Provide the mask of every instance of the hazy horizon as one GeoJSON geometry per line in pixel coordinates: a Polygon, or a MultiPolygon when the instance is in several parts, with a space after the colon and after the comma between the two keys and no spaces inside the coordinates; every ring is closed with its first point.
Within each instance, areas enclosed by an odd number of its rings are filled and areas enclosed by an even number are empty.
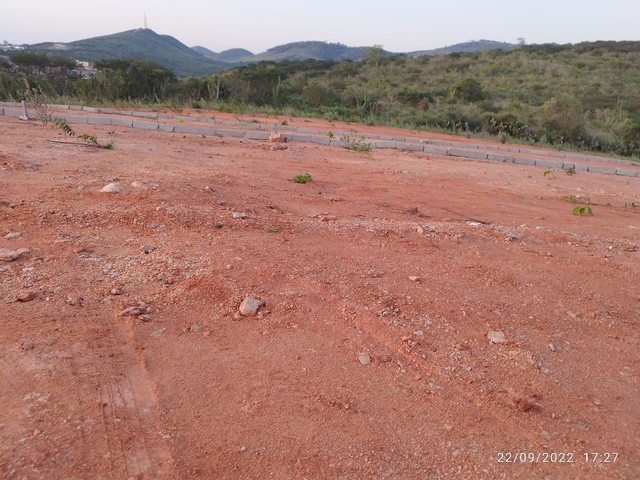
{"type": "Polygon", "coordinates": [[[158,33],[172,36],[189,46],[201,46],[217,52],[233,48],[244,48],[258,54],[275,46],[298,41],[324,41],[355,46],[382,45],[387,51],[404,52],[431,49],[479,39],[516,43],[520,37],[527,43],[575,43],[600,40],[640,40],[637,20],[640,16],[640,2],[624,0],[569,2],[541,0],[533,4],[520,4],[489,0],[484,2],[461,0],[453,4],[399,0],[390,8],[388,2],[355,0],[350,3],[328,0],[318,7],[289,0],[281,1],[276,7],[266,6],[255,0],[218,5],[200,0],[190,0],[168,5],[148,0],[132,1],[115,0],[87,8],[85,2],[69,0],[63,5],[41,0],[31,0],[28,10],[14,2],[6,6],[0,21],[2,40],[17,44],[31,44],[43,42],[68,42],[140,28],[146,26],[158,33]]]}

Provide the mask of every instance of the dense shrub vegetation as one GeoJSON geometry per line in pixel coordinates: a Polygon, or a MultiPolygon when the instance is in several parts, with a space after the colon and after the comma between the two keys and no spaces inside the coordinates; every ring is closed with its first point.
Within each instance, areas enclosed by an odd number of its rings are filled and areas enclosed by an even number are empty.
{"type": "Polygon", "coordinates": [[[596,42],[574,45],[543,45],[523,46],[510,52],[496,51],[416,57],[381,55],[379,47],[374,47],[363,61],[306,61],[261,62],[209,76],[178,79],[169,69],[141,60],[107,60],[96,64],[98,73],[83,79],[70,60],[22,52],[13,54],[8,61],[0,61],[0,100],[18,100],[23,97],[26,84],[39,89],[51,99],[69,98],[88,103],[105,103],[119,101],[154,103],[176,108],[189,107],[240,111],[259,110],[271,113],[321,117],[331,120],[360,121],[419,129],[440,129],[458,133],[492,135],[534,143],[583,149],[640,157],[640,42],[596,42]]]}

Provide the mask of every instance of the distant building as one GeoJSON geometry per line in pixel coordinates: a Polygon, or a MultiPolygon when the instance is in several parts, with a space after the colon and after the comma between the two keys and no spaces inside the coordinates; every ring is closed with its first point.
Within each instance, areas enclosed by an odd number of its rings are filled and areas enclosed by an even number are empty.
{"type": "Polygon", "coordinates": [[[8,43],[6,40],[0,45],[0,50],[4,51],[19,50],[23,50],[26,48],[22,45],[16,45],[8,43]]]}
{"type": "Polygon", "coordinates": [[[92,76],[96,73],[96,69],[92,66],[90,62],[86,61],[79,60],[75,60],[77,68],[81,73],[83,78],[88,78],[92,76]]]}

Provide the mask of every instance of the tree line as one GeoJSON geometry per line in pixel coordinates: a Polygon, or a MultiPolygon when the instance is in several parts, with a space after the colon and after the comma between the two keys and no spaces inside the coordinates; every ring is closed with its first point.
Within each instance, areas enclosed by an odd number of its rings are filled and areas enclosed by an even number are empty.
{"type": "Polygon", "coordinates": [[[18,100],[24,97],[25,88],[35,88],[51,99],[63,99],[95,104],[127,102],[161,105],[177,109],[185,107],[234,111],[255,111],[396,126],[414,129],[436,129],[462,134],[480,134],[497,136],[504,141],[516,139],[530,143],[575,148],[635,157],[640,153],[640,42],[595,42],[575,45],[545,45],[523,46],[509,52],[500,51],[415,57],[386,55],[380,46],[372,47],[362,61],[300,61],[262,62],[203,77],[179,78],[170,70],[152,62],[136,59],[103,60],[95,64],[96,73],[85,78],[72,60],[28,52],[16,52],[0,64],[0,100],[18,100]]]}

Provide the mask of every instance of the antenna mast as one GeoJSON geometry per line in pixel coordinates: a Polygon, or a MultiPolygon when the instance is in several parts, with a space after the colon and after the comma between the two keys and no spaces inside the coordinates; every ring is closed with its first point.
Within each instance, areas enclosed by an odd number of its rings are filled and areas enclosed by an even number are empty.
{"type": "Polygon", "coordinates": [[[144,15],[144,29],[145,29],[149,28],[147,26],[147,21],[146,12],[144,15]]]}

